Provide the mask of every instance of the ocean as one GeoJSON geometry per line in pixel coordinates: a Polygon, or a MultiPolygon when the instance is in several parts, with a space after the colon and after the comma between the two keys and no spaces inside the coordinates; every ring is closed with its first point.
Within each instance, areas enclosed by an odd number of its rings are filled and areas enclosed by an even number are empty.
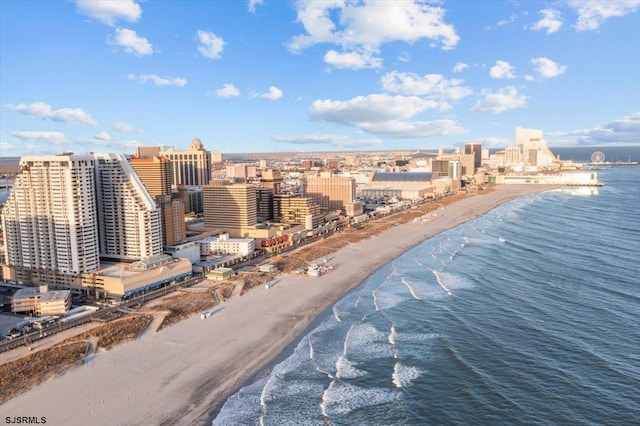
{"type": "MultiPolygon", "coordinates": [[[[550,190],[507,202],[482,216],[430,238],[383,267],[332,307],[279,363],[227,400],[212,425],[440,425],[444,424],[619,425],[640,424],[640,217],[637,211],[640,198],[640,167],[612,167],[596,171],[604,184],[602,188],[550,190]]],[[[584,157],[575,160],[588,161],[592,148],[584,157]]]]}

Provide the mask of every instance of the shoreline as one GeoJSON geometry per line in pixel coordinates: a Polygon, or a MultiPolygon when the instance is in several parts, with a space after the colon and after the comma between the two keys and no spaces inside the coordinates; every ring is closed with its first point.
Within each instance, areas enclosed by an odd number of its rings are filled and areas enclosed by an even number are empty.
{"type": "Polygon", "coordinates": [[[303,337],[337,301],[358,287],[379,268],[431,237],[481,215],[510,200],[538,192],[548,191],[549,186],[496,186],[495,191],[466,197],[438,211],[438,217],[427,223],[410,223],[398,225],[357,243],[350,244],[330,255],[334,270],[318,278],[281,274],[271,289],[257,288],[240,297],[235,297],[217,306],[211,318],[203,320],[194,316],[158,333],[147,333],[141,338],[99,355],[62,376],[49,381],[3,404],[2,409],[4,416],[45,416],[49,424],[210,424],[230,396],[287,357],[303,337]]]}

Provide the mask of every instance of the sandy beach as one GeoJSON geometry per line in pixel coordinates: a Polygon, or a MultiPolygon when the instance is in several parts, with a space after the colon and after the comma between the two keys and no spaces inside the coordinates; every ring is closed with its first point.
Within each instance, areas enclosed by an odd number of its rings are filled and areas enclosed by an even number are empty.
{"type": "Polygon", "coordinates": [[[234,297],[214,308],[215,313],[207,319],[194,316],[159,332],[148,331],[139,339],[106,352],[100,352],[82,365],[0,406],[0,417],[46,417],[46,425],[179,425],[210,424],[212,411],[218,410],[228,397],[241,387],[258,371],[279,355],[284,348],[299,337],[314,319],[378,268],[425,239],[484,213],[504,202],[530,193],[544,191],[545,186],[497,186],[495,191],[465,198],[437,211],[438,216],[429,223],[410,223],[396,226],[378,235],[343,248],[328,257],[335,270],[318,278],[281,274],[271,289],[257,288],[240,297],[234,297]]]}

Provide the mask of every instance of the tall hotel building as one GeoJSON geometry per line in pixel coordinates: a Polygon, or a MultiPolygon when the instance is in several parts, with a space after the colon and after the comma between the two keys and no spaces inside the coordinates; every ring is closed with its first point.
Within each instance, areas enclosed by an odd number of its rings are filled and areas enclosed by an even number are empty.
{"type": "MultiPolygon", "coordinates": [[[[482,147],[481,143],[465,143],[465,154],[474,154],[474,167],[477,171],[482,165],[482,147]]],[[[467,172],[470,174],[473,174],[472,170],[467,172]]]]}
{"type": "Polygon", "coordinates": [[[353,204],[356,197],[356,186],[355,179],[350,177],[335,176],[330,173],[322,173],[319,175],[305,177],[304,196],[311,198],[317,204],[322,208],[328,210],[346,210],[347,205],[353,204]]]}
{"type": "Polygon", "coordinates": [[[164,247],[175,244],[186,239],[186,228],[184,220],[185,208],[183,201],[179,199],[172,199],[172,170],[170,161],[165,156],[159,156],[159,148],[147,147],[138,147],[136,153],[130,160],[131,165],[149,193],[161,210],[162,238],[164,247]]]}
{"type": "Polygon", "coordinates": [[[256,186],[249,184],[231,184],[225,181],[212,181],[212,184],[202,187],[204,225],[208,228],[215,228],[225,230],[233,237],[240,237],[244,236],[243,230],[254,227],[257,223],[257,205],[256,186]]]}
{"type": "Polygon", "coordinates": [[[96,197],[94,186],[94,177],[95,169],[93,155],[84,155],[61,154],[45,156],[23,157],[20,162],[20,170],[15,179],[13,189],[6,202],[1,216],[7,265],[17,269],[17,274],[21,280],[30,278],[30,271],[41,274],[47,271],[75,275],[91,272],[99,268],[99,246],[96,197]]]}
{"type": "Polygon", "coordinates": [[[134,261],[151,257],[162,253],[162,236],[160,210],[156,205],[155,200],[151,197],[125,156],[121,154],[94,154],[96,165],[96,184],[98,203],[98,210],[100,245],[100,255],[109,258],[134,261]]]}
{"type": "Polygon", "coordinates": [[[160,155],[164,156],[170,160],[173,170],[173,178],[172,185],[177,186],[204,186],[209,184],[211,178],[212,166],[211,168],[212,160],[211,153],[205,149],[199,138],[194,138],[188,151],[177,151],[171,150],[160,152],[160,155]]]}

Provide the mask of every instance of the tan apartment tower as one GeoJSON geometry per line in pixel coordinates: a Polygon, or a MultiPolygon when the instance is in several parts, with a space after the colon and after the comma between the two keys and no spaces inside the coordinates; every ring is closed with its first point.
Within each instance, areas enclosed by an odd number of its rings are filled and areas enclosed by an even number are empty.
{"type": "Polygon", "coordinates": [[[273,209],[274,221],[287,224],[304,224],[308,230],[324,224],[324,217],[321,212],[320,206],[313,202],[312,198],[306,197],[302,197],[298,195],[286,194],[274,194],[273,199],[273,209]]]}
{"type": "Polygon", "coordinates": [[[216,229],[225,230],[233,237],[240,237],[244,236],[243,230],[254,227],[257,223],[257,202],[256,189],[255,185],[249,184],[231,184],[226,181],[218,180],[214,180],[209,185],[202,187],[203,210],[204,222],[206,227],[216,229]]]}
{"type": "Polygon", "coordinates": [[[149,193],[155,199],[158,195],[171,195],[172,175],[172,171],[170,162],[166,157],[160,156],[155,156],[144,158],[132,156],[130,160],[131,165],[149,193]]]}
{"type": "Polygon", "coordinates": [[[475,170],[479,169],[482,165],[482,147],[481,143],[465,143],[465,154],[474,154],[474,166],[475,170]]]}
{"type": "Polygon", "coordinates": [[[172,186],[184,185],[187,186],[201,186],[208,185],[211,179],[212,164],[211,153],[205,149],[200,139],[194,138],[188,151],[175,151],[172,149],[165,151],[159,153],[170,160],[173,168],[172,179],[172,186]]]}
{"type": "Polygon", "coordinates": [[[304,196],[311,198],[317,204],[322,208],[330,211],[335,210],[345,211],[347,205],[353,204],[356,197],[356,184],[355,179],[350,177],[336,176],[329,172],[322,172],[321,174],[305,176],[304,192],[304,196]]]}

